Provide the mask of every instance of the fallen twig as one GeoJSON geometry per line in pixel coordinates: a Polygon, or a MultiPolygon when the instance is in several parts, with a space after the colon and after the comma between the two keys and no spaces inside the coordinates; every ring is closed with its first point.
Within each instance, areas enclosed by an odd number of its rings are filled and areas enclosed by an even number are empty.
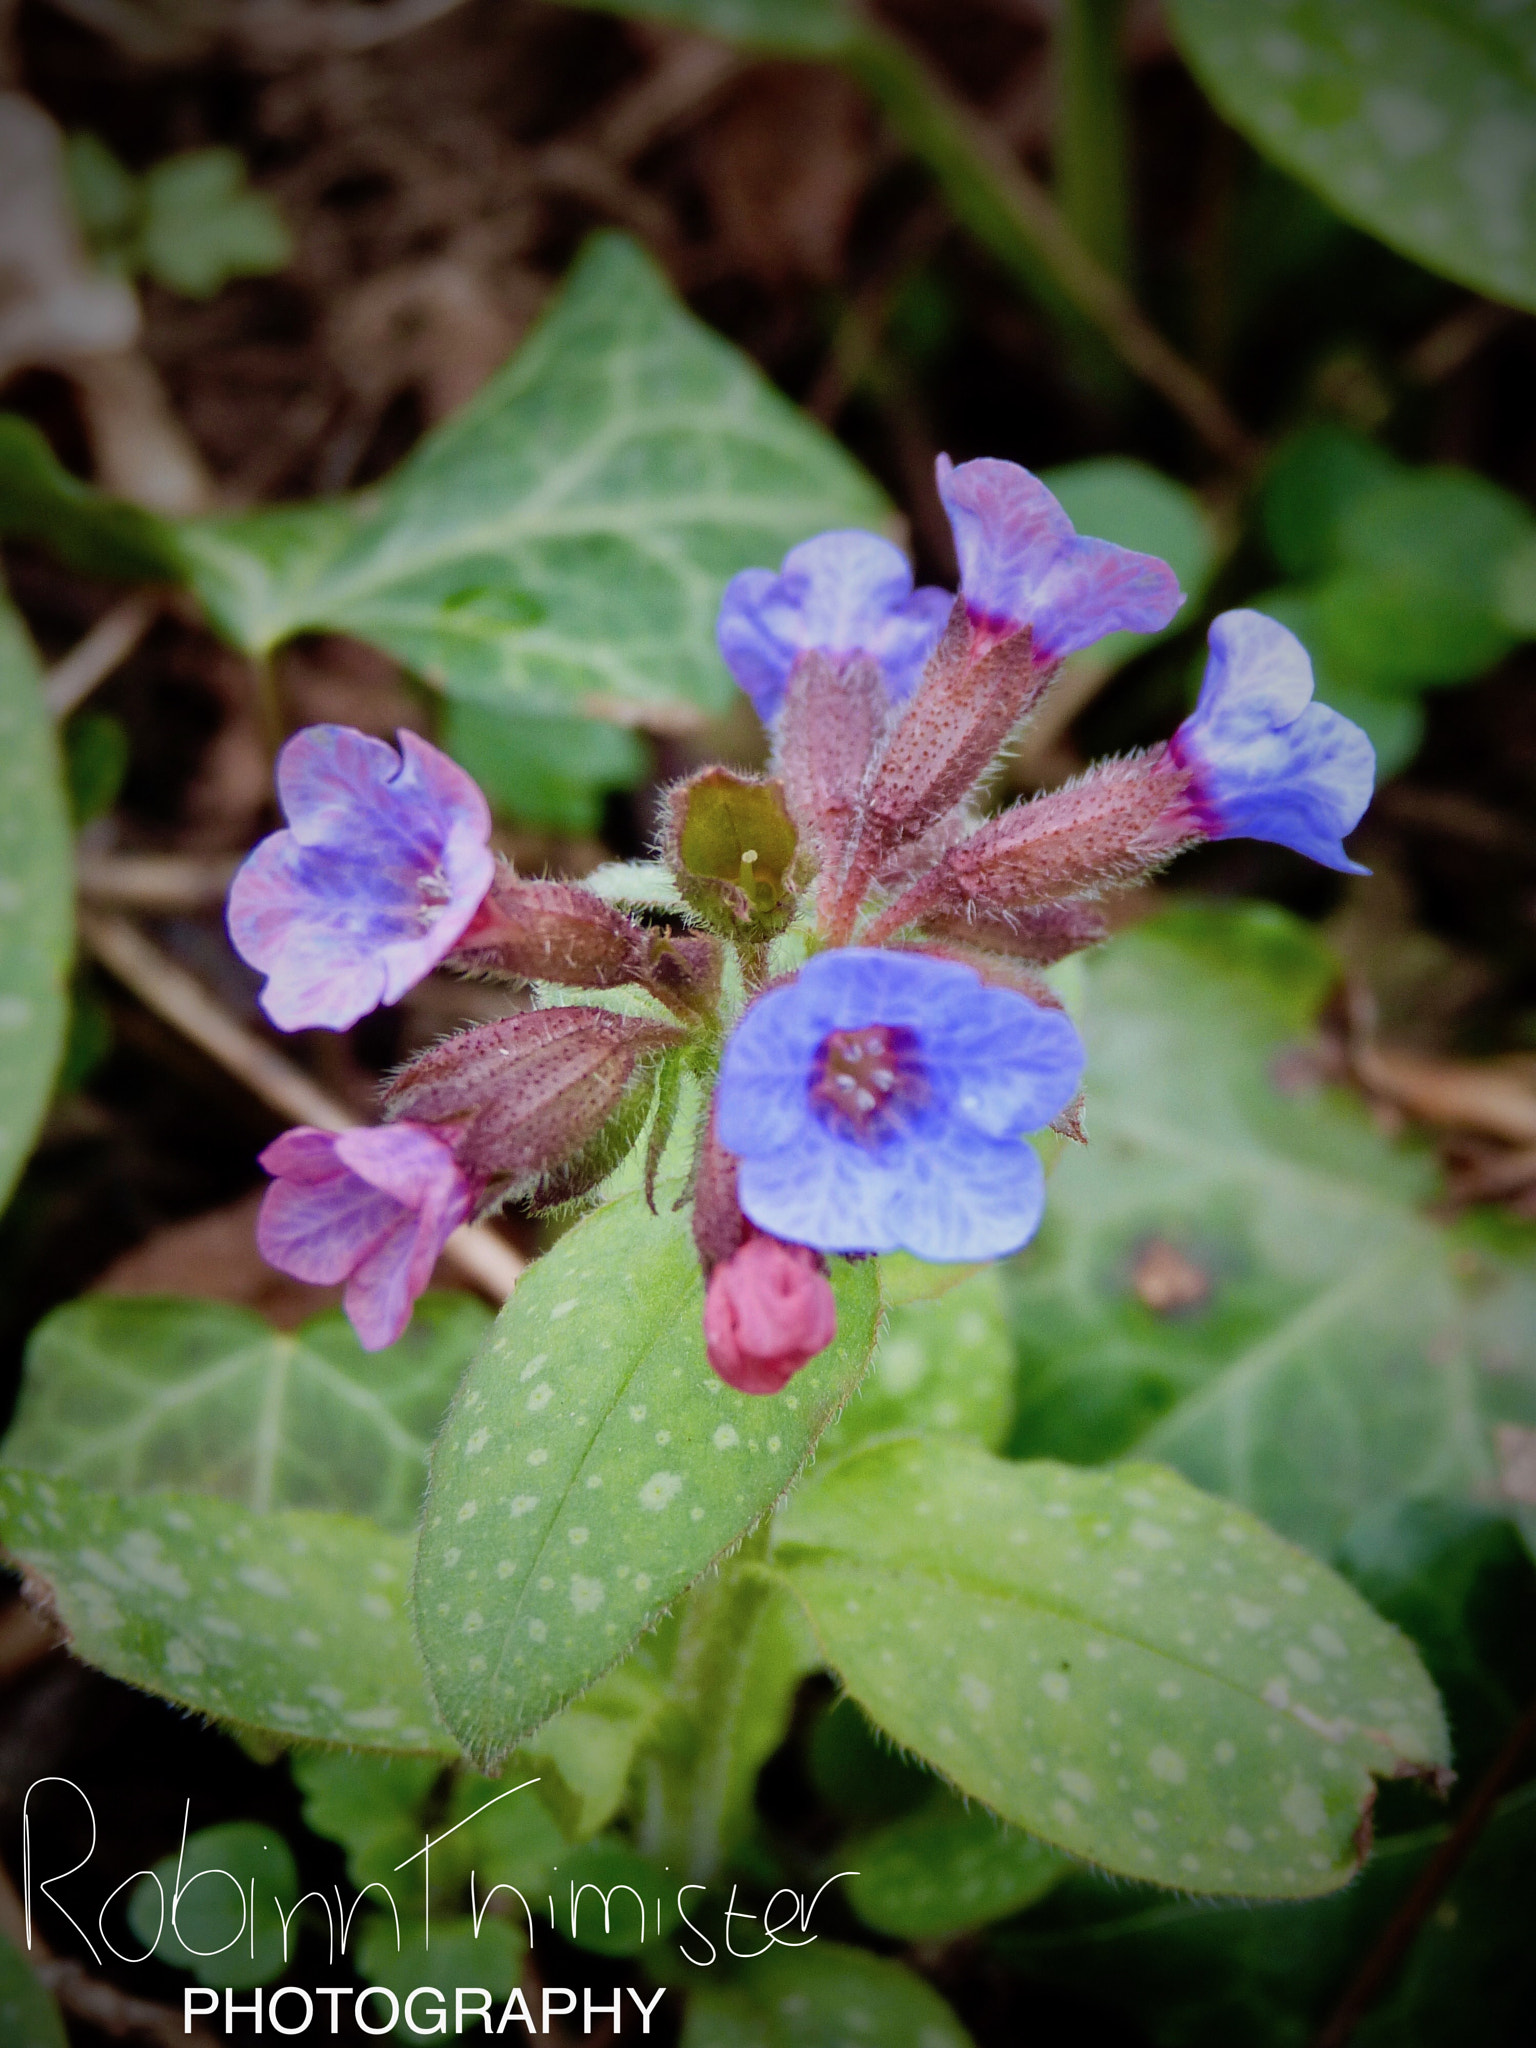
{"type": "Polygon", "coordinates": [[[1471,1853],[1494,1813],[1499,1797],[1536,1733],[1536,1701],[1534,1697],[1491,1765],[1474,1790],[1450,1835],[1436,1852],[1368,1955],[1312,2044],[1312,2048],[1342,2048],[1396,1974],[1423,1925],[1471,1853]]]}
{"type": "MultiPolygon", "coordinates": [[[[208,1055],[281,1116],[328,1131],[352,1129],[361,1121],[288,1059],[232,1017],[194,976],[123,917],[83,911],[80,917],[81,939],[102,965],[150,1009],[208,1055]]],[[[527,1262],[507,1241],[486,1225],[463,1225],[450,1238],[441,1256],[463,1279],[498,1305],[509,1297],[527,1262]]]]}
{"type": "Polygon", "coordinates": [[[139,644],[160,611],[160,599],[154,592],[140,591],[126,597],[106,612],[44,677],[44,693],[47,710],[56,721],[63,721],[126,659],[139,644]]]}
{"type": "Polygon", "coordinates": [[[107,853],[81,848],[77,854],[76,879],[80,894],[97,904],[160,914],[195,911],[223,901],[239,862],[234,857],[141,853],[107,853]]]}
{"type": "MultiPolygon", "coordinates": [[[[55,1956],[34,1929],[31,1934],[29,1962],[36,1977],[72,2015],[115,2039],[135,2038],[158,2042],[172,2048],[217,2048],[213,2037],[200,2027],[184,2024],[182,2015],[170,2008],[135,1997],[107,1981],[92,1976],[79,1961],[55,1956]]],[[[28,1954],[28,1930],[24,1907],[7,1872],[0,1866],[0,1928],[18,1951],[28,1954]]]]}

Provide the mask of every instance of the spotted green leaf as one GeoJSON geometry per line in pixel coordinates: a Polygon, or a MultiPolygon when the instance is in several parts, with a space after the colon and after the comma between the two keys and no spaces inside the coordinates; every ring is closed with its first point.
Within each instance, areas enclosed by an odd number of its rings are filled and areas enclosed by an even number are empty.
{"type": "Polygon", "coordinates": [[[692,319],[634,243],[606,234],[589,243],[556,303],[518,354],[463,411],[429,436],[382,486],[353,501],[187,523],[180,535],[191,579],[218,626],[243,649],[260,653],[299,631],[330,628],[373,642],[452,695],[547,713],[618,707],[659,716],[720,710],[731,687],[712,640],[716,608],[726,578],[748,564],[775,564],[789,545],[825,527],[880,524],[887,512],[879,493],[835,443],[778,395],[740,353],[692,319]]]}
{"type": "Polygon", "coordinates": [[[1536,308],[1536,7],[1519,0],[1269,0],[1170,0],[1171,25],[1185,55],[1223,113],[1264,152],[1323,195],[1338,211],[1424,264],[1496,298],[1536,308]]]}
{"type": "Polygon", "coordinates": [[[92,1490],[132,1494],[155,1488],[215,1494],[261,1513],[280,1508],[331,1508],[401,1532],[414,1528],[425,1480],[430,1443],[455,1386],[490,1321],[488,1310],[464,1295],[425,1296],[405,1336],[382,1352],[364,1353],[344,1316],[332,1311],[287,1334],[236,1306],[176,1298],[86,1296],[50,1314],[29,1340],[22,1399],[4,1448],[7,1463],[70,1479],[92,1490]]]}
{"type": "Polygon", "coordinates": [[[854,1399],[823,1440],[823,1454],[835,1454],[872,1435],[889,1431],[919,1429],[969,1437],[991,1449],[1000,1448],[1012,1428],[1017,1364],[998,1270],[986,1267],[935,1297],[893,1307],[880,1338],[872,1366],[854,1399]]]}
{"type": "Polygon", "coordinates": [[[1119,938],[1087,964],[1088,1148],[1071,1148],[1052,1178],[1046,1223],[1036,1243],[1007,1276],[1022,1367],[1015,1452],[1091,1463],[1137,1449],[1250,1508],[1292,1538],[1330,1555],[1358,1513],[1385,1499],[1479,1487],[1491,1468],[1479,1406],[1473,1311],[1497,1284],[1423,1210],[1435,1185],[1432,1161],[1385,1141],[1355,1102],[1322,1085],[1306,1050],[1314,1016],[1338,969],[1318,937],[1275,909],[1181,909],[1119,938]]]}
{"type": "Polygon", "coordinates": [[[702,1984],[690,1992],[681,2048],[864,2048],[864,2043],[900,2048],[971,2048],[971,2038],[944,2000],[921,1978],[896,1961],[819,1938],[813,1945],[796,1950],[776,1949],[745,1965],[728,1985],[702,1984]]]}
{"type": "Polygon", "coordinates": [[[0,1541],[54,1606],[77,1655],[114,1676],[204,1714],[277,1737],[366,1748],[452,1754],[455,1747],[436,1720],[423,1686],[407,1618],[410,1542],[353,1517],[288,1510],[255,1515],[234,1503],[196,1494],[117,1495],[86,1492],[70,1481],[12,1469],[0,1473],[0,1541]]]}
{"type": "Polygon", "coordinates": [[[53,1998],[34,1974],[23,1952],[0,1932],[0,2036],[13,2048],[69,2048],[63,2022],[53,1998]]]}
{"type": "Polygon", "coordinates": [[[1438,1700],[1410,1645],[1341,1580],[1250,1517],[1157,1467],[1126,1464],[1098,1474],[1042,1462],[1011,1464],[953,1440],[894,1439],[864,1447],[817,1476],[781,1518],[774,1562],[807,1608],[826,1658],[863,1709],[897,1742],[923,1756],[960,1790],[1056,1847],[1116,1872],[1201,1891],[1302,1898],[1347,1883],[1360,1863],[1360,1828],[1378,1776],[1434,1771],[1448,1764],[1448,1740],[1438,1700]]]}
{"type": "Polygon", "coordinates": [[[48,1100],[63,1047],[67,1017],[66,984],[72,933],[72,860],[67,811],[55,738],[42,698],[38,662],[23,625],[0,592],[0,1204],[5,1200],[30,1149],[48,1100]]]}
{"type": "Polygon", "coordinates": [[[847,1845],[847,1860],[859,1867],[846,1883],[847,1900],[862,1921],[877,1932],[907,1941],[942,1940],[1022,1911],[1049,1892],[1075,1866],[1034,1838],[999,1822],[993,1815],[941,1793],[919,1811],[903,1816],[847,1845]]]}
{"type": "Polygon", "coordinates": [[[777,1397],[753,1399],[724,1386],[706,1364],[701,1327],[702,1287],[687,1219],[659,1200],[660,1217],[629,1194],[580,1223],[526,1274],[460,1388],[435,1451],[415,1581],[418,1628],[438,1706],[471,1755],[483,1763],[497,1758],[609,1668],[680,1593],[763,1516],[787,1487],[866,1367],[874,1339],[879,1287],[871,1264],[837,1266],[838,1339],[777,1397]]]}

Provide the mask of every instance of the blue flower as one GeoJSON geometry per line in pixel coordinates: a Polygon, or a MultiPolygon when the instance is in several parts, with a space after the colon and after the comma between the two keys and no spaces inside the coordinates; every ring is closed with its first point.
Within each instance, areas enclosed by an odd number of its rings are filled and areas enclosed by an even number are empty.
{"type": "Polygon", "coordinates": [[[473,780],[444,754],[408,731],[399,734],[400,749],[344,726],[320,725],[304,729],[285,744],[277,764],[277,785],[288,827],[260,841],[233,881],[228,904],[227,924],[236,951],[268,976],[260,1002],[280,1029],[345,1028],[381,1003],[395,1002],[449,954],[475,918],[495,876],[489,807],[473,780]]]}
{"type": "Polygon", "coordinates": [[[1306,649],[1285,627],[1258,612],[1244,609],[1220,614],[1209,630],[1210,656],[1196,709],[1169,741],[1170,754],[1192,777],[1188,800],[1208,838],[1246,837],[1283,845],[1339,872],[1369,873],[1345,854],[1341,838],[1355,827],[1371,799],[1375,768],[1374,748],[1364,732],[1341,714],[1313,700],[1313,675],[1306,649]]]}
{"type": "Polygon", "coordinates": [[[935,1261],[985,1260],[1012,1253],[1033,1236],[1044,1208],[1044,1172],[1025,1136],[1058,1116],[1077,1092],[1085,1051],[1067,1016],[985,982],[969,967],[916,953],[848,947],[812,956],[794,980],[768,990],[750,1007],[725,1046],[715,1102],[719,1142],[739,1159],[738,1196],[743,1213],[764,1232],[826,1252],[886,1252],[902,1249],[935,1261]]]}
{"type": "Polygon", "coordinates": [[[824,533],[789,550],[779,572],[751,568],[733,577],[724,594],[717,622],[717,643],[728,668],[766,724],[777,714],[796,656],[809,651],[823,652],[837,664],[863,653],[878,662],[891,700],[900,701],[912,691],[953,604],[946,592],[930,587],[914,589],[911,568],[904,555],[888,541],[867,532],[852,530],[824,533]]]}
{"type": "Polygon", "coordinates": [[[990,641],[1002,640],[1028,625],[1036,665],[1049,665],[1115,631],[1155,632],[1167,625],[1184,600],[1173,572],[1162,560],[1102,540],[1078,536],[1065,512],[1046,486],[1027,470],[1011,462],[983,458],[956,467],[942,454],[937,461],[937,486],[950,521],[961,571],[961,587],[972,622],[990,641]]]}

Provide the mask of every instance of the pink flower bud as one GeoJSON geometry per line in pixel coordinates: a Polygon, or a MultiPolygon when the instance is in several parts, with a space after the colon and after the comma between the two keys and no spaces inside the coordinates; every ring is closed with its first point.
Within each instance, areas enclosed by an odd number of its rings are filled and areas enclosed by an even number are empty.
{"type": "Polygon", "coordinates": [[[836,1308],[831,1286],[815,1252],[762,1235],[753,1235],[713,1271],[708,1284],[703,1319],[709,1363],[722,1380],[745,1394],[768,1395],[781,1391],[791,1377],[832,1342],[836,1333],[836,1308]]]}

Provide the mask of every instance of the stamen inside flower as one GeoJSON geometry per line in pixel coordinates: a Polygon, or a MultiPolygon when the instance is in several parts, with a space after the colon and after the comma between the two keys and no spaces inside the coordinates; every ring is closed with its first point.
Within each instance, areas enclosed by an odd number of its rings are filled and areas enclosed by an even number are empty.
{"type": "Polygon", "coordinates": [[[863,1143],[878,1140],[900,1121],[903,1110],[919,1107],[929,1098],[928,1078],[919,1053],[916,1034],[906,1027],[877,1025],[831,1032],[818,1049],[810,1098],[824,1116],[863,1143]]]}
{"type": "Polygon", "coordinates": [[[429,928],[436,920],[443,907],[451,898],[452,888],[440,864],[433,870],[420,876],[417,881],[418,902],[416,916],[423,928],[429,928]]]}

